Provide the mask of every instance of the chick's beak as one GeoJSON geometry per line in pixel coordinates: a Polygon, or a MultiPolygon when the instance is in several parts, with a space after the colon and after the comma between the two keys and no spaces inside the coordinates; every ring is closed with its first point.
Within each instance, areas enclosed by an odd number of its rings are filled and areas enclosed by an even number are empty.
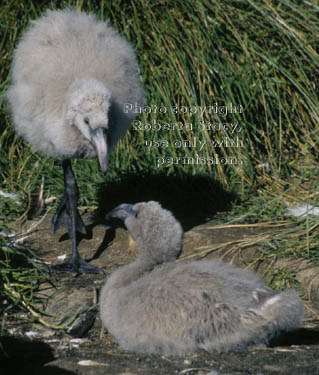
{"type": "Polygon", "coordinates": [[[91,140],[92,142],[95,146],[101,170],[105,173],[107,171],[108,165],[108,147],[106,129],[101,127],[91,130],[91,140]]]}
{"type": "Polygon", "coordinates": [[[131,204],[124,203],[114,208],[114,209],[107,213],[105,217],[106,219],[115,218],[122,219],[120,220],[125,221],[126,218],[130,216],[135,216],[136,218],[137,214],[136,212],[133,208],[133,205],[131,204]]]}

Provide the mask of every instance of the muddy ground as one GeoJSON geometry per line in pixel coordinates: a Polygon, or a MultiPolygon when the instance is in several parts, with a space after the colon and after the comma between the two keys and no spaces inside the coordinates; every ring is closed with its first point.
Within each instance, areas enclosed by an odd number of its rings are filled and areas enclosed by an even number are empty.
{"type": "MultiPolygon", "coordinates": [[[[112,374],[131,375],[139,374],[148,375],[186,374],[191,375],[266,375],[287,374],[314,375],[319,374],[319,313],[318,304],[319,277],[318,266],[309,268],[307,262],[299,260],[281,260],[270,265],[254,262],[254,268],[261,273],[268,267],[285,267],[295,270],[298,290],[305,303],[305,319],[303,327],[300,331],[281,337],[268,348],[251,348],[241,353],[207,354],[191,355],[180,358],[131,353],[120,349],[114,339],[101,326],[96,305],[99,290],[108,274],[120,266],[134,260],[136,255],[135,244],[123,227],[100,225],[88,225],[88,235],[82,238],[79,245],[81,255],[95,265],[103,269],[105,274],[96,274],[75,276],[56,273],[53,284],[42,285],[39,296],[51,296],[45,310],[56,316],[43,318],[50,325],[59,325],[62,321],[72,329],[53,329],[38,323],[28,314],[2,319],[4,336],[0,338],[0,375],[65,375],[69,374],[92,375],[112,374]],[[70,324],[76,314],[81,318],[70,324]]],[[[228,228],[216,230],[212,229],[219,222],[211,221],[194,227],[186,232],[182,256],[188,256],[221,242],[247,237],[257,233],[257,228],[228,228]]],[[[65,254],[70,255],[70,240],[63,229],[53,236],[50,231],[51,218],[48,214],[27,241],[43,260],[52,264],[59,262],[58,257],[65,254]]],[[[254,247],[232,251],[224,250],[212,252],[206,259],[218,256],[242,266],[247,266],[257,253],[254,247]]],[[[31,225],[28,221],[20,230],[24,230],[31,225]]],[[[90,219],[87,215],[84,222],[89,223],[90,219]]]]}

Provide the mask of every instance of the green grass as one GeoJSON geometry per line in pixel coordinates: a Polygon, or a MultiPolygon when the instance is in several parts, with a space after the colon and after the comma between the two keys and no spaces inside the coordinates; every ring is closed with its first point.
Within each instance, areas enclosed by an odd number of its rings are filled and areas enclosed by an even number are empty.
{"type": "MultiPolygon", "coordinates": [[[[1,90],[3,94],[10,80],[9,71],[14,46],[30,19],[38,17],[46,8],[60,8],[68,4],[84,11],[94,11],[101,19],[110,19],[112,25],[128,38],[136,48],[150,108],[158,107],[167,108],[167,113],[145,113],[139,118],[142,123],[192,123],[193,130],[155,131],[132,130],[117,148],[111,163],[110,171],[129,172],[145,172],[173,174],[204,174],[216,179],[229,188],[239,191],[243,196],[250,191],[252,186],[260,186],[263,182],[263,174],[259,164],[268,163],[270,174],[287,178],[294,167],[298,172],[301,164],[316,165],[319,110],[317,90],[318,82],[318,7],[308,2],[286,1],[214,1],[174,2],[157,0],[124,2],[118,1],[71,1],[67,2],[45,1],[34,3],[30,1],[6,1],[0,12],[2,40],[1,90]],[[243,113],[235,113],[224,116],[212,113],[196,114],[172,112],[172,108],[211,107],[217,102],[219,106],[242,105],[243,113]],[[243,161],[240,165],[233,164],[223,165],[160,163],[158,168],[158,158],[175,158],[214,158],[243,161]],[[202,130],[201,121],[212,124],[237,124],[241,131],[230,132],[230,125],[224,131],[202,130]],[[192,141],[195,139],[206,143],[202,149],[187,147],[177,148],[174,141],[192,141]],[[145,147],[145,141],[159,140],[168,142],[169,147],[145,147]],[[226,137],[229,141],[238,139],[243,147],[227,147],[221,143],[226,137]]],[[[55,181],[56,162],[38,155],[31,155],[29,147],[21,144],[12,134],[9,117],[2,102],[1,109],[0,163],[2,180],[12,191],[27,190],[37,184],[41,174],[47,178],[46,186],[60,193],[62,186],[51,181],[51,173],[45,172],[53,168],[55,181]],[[38,165],[34,175],[29,172],[36,160],[38,165]],[[8,151],[11,157],[8,166],[8,151]]],[[[95,165],[79,162],[77,170],[85,175],[93,174],[99,183],[98,171],[95,165]]],[[[116,172],[109,173],[108,179],[116,178],[116,172]]]]}
{"type": "MultiPolygon", "coordinates": [[[[192,124],[193,130],[142,130],[132,128],[117,146],[111,156],[109,172],[105,177],[99,171],[96,161],[74,161],[74,167],[81,193],[80,206],[94,208],[99,204],[97,192],[103,183],[118,184],[125,175],[162,175],[180,178],[182,191],[183,182],[196,175],[216,181],[227,191],[231,191],[248,202],[232,209],[237,222],[254,222],[285,217],[286,204],[315,203],[318,199],[316,182],[318,162],[319,126],[319,102],[318,98],[319,72],[319,22],[319,8],[314,1],[280,0],[215,0],[175,1],[171,0],[99,1],[60,1],[4,0],[0,9],[0,190],[17,193],[25,203],[29,193],[44,183],[45,196],[58,196],[62,193],[63,183],[60,162],[32,152],[29,146],[15,136],[3,97],[10,82],[10,66],[14,47],[30,20],[38,17],[46,8],[57,9],[68,5],[84,11],[92,11],[101,19],[107,19],[135,46],[151,113],[142,113],[138,118],[142,124],[192,124]],[[242,106],[242,111],[235,113],[189,113],[200,108],[213,108],[216,102],[219,107],[242,106]],[[187,162],[192,160],[228,160],[228,165],[187,162]],[[196,137],[197,147],[177,147],[177,143],[193,142],[196,137]],[[152,142],[166,143],[169,147],[145,147],[152,142]],[[201,124],[216,124],[214,130],[202,129],[201,124]],[[173,111],[176,107],[189,110],[183,113],[173,111]],[[231,133],[231,125],[238,124],[236,130],[231,133]],[[199,141],[206,142],[202,149],[198,147],[199,141]],[[226,123],[224,131],[216,128],[226,123]],[[231,141],[236,142],[232,147],[227,147],[231,141]],[[158,112],[159,108],[166,109],[165,113],[158,112]],[[232,159],[242,162],[231,164],[232,159]]],[[[314,224],[303,220],[295,222],[299,252],[317,260],[314,250],[318,244],[313,229],[316,219],[312,218],[314,224]]],[[[0,206],[2,225],[22,215],[24,206],[16,207],[0,198],[0,206]]],[[[284,241],[269,247],[270,255],[274,246],[293,248],[296,243],[284,241]]]]}
{"type": "Polygon", "coordinates": [[[12,243],[9,242],[0,235],[0,285],[1,289],[0,298],[0,313],[3,318],[8,313],[14,312],[22,308],[27,311],[31,305],[35,311],[39,311],[40,299],[35,297],[35,294],[42,282],[51,280],[50,279],[47,272],[37,265],[34,261],[36,257],[33,252],[25,248],[20,248],[12,243]],[[38,307],[35,307],[37,303],[38,307]]]}

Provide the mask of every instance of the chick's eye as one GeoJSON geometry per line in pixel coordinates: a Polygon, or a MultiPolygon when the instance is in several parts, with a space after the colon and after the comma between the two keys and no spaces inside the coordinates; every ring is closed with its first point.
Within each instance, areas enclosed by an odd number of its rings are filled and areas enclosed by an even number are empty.
{"type": "Polygon", "coordinates": [[[89,118],[87,117],[84,118],[84,123],[87,125],[89,125],[89,118]]]}

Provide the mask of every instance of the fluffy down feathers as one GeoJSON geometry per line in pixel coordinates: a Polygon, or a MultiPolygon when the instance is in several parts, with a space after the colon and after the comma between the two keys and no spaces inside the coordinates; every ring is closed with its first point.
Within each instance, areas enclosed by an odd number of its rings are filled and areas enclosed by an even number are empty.
{"type": "MultiPolygon", "coordinates": [[[[96,157],[96,152],[92,145],[74,125],[68,123],[67,114],[69,110],[68,92],[72,84],[77,80],[88,79],[93,85],[98,82],[103,85],[111,96],[111,105],[109,113],[108,145],[114,145],[127,129],[130,121],[135,115],[131,113],[125,114],[123,110],[123,103],[144,104],[144,94],[138,76],[138,69],[135,55],[133,50],[126,40],[105,22],[98,21],[93,15],[71,10],[63,11],[49,11],[42,17],[32,23],[23,36],[18,45],[14,55],[12,75],[13,83],[7,94],[13,116],[16,132],[30,142],[34,149],[53,156],[65,158],[78,157],[96,157]]],[[[100,92],[98,87],[95,87],[96,92],[100,92]]]]}
{"type": "Polygon", "coordinates": [[[181,247],[182,233],[180,225],[169,211],[162,209],[156,201],[133,205],[137,215],[126,218],[125,223],[141,251],[136,261],[115,271],[107,280],[101,291],[100,304],[100,311],[102,322],[124,349],[142,352],[169,355],[180,355],[201,351],[221,351],[238,350],[252,344],[266,344],[269,339],[283,330],[288,331],[299,327],[303,316],[303,309],[297,294],[293,291],[278,293],[267,287],[257,275],[217,260],[174,263],[181,247]]]}

